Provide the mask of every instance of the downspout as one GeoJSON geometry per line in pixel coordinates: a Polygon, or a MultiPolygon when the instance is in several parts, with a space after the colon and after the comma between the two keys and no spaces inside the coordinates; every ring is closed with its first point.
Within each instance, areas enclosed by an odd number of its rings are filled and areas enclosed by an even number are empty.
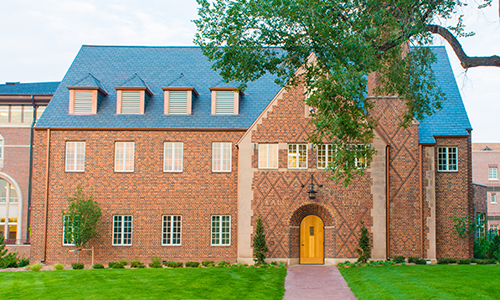
{"type": "Polygon", "coordinates": [[[387,145],[386,148],[386,257],[388,260],[390,253],[390,239],[389,241],[390,235],[389,229],[390,223],[390,219],[389,221],[390,214],[389,209],[390,211],[390,186],[389,182],[390,176],[389,177],[390,169],[390,145],[387,145]]]}
{"type": "Polygon", "coordinates": [[[50,160],[49,162],[50,156],[50,136],[51,132],[50,129],[47,129],[47,139],[46,160],[46,172],[45,193],[45,203],[44,201],[45,209],[45,215],[44,234],[44,239],[43,258],[42,262],[45,263],[46,259],[47,247],[47,243],[48,211],[48,207],[49,185],[49,172],[50,160]]]}
{"type": "Polygon", "coordinates": [[[420,169],[419,175],[420,195],[419,194],[420,200],[420,211],[421,215],[420,218],[421,224],[420,228],[421,244],[421,258],[424,258],[424,215],[423,206],[424,208],[423,201],[423,180],[422,176],[423,168],[423,147],[421,143],[419,146],[419,155],[420,159],[419,164],[419,171],[420,169]]]}
{"type": "Polygon", "coordinates": [[[29,169],[28,188],[27,211],[27,217],[26,240],[27,244],[30,238],[30,216],[31,208],[32,186],[32,180],[33,158],[33,150],[34,130],[34,126],[36,122],[36,118],[37,114],[36,115],[37,107],[34,101],[34,97],[32,94],[31,98],[33,109],[33,120],[31,125],[30,138],[30,150],[29,169]]]}

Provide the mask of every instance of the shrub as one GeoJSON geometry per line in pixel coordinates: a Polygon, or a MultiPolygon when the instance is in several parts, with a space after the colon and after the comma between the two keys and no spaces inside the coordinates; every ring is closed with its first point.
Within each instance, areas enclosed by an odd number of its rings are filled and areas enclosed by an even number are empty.
{"type": "Polygon", "coordinates": [[[121,264],[124,266],[126,266],[128,263],[128,261],[124,258],[121,259],[117,262],[121,264]]]}
{"type": "Polygon", "coordinates": [[[183,267],[183,263],[181,262],[168,261],[164,263],[164,265],[170,268],[179,268],[183,267]]]}
{"type": "Polygon", "coordinates": [[[457,260],[452,258],[441,258],[439,259],[438,260],[438,264],[452,264],[457,263],[457,260]]]}
{"type": "Polygon", "coordinates": [[[393,261],[396,263],[401,263],[405,262],[405,256],[397,256],[395,257],[394,257],[393,261]]]}
{"type": "Polygon", "coordinates": [[[39,263],[37,263],[33,265],[27,267],[27,269],[34,271],[39,271],[43,266],[39,263]]]}
{"type": "Polygon", "coordinates": [[[368,231],[366,227],[365,228],[364,223],[365,222],[361,221],[361,235],[359,239],[359,244],[358,242],[359,248],[355,249],[359,256],[357,262],[366,263],[371,257],[371,253],[369,237],[368,231]]]}
{"type": "Polygon", "coordinates": [[[145,264],[141,262],[140,264],[139,262],[138,268],[145,268],[145,264]]]}
{"type": "Polygon", "coordinates": [[[74,270],[82,269],[84,268],[84,264],[82,263],[72,263],[71,265],[74,270]]]}
{"type": "Polygon", "coordinates": [[[138,268],[141,263],[138,258],[135,259],[130,262],[130,267],[133,268],[138,268]]]}
{"type": "Polygon", "coordinates": [[[341,268],[344,267],[344,263],[341,262],[337,264],[337,267],[341,268]]]}
{"type": "Polygon", "coordinates": [[[269,251],[267,246],[266,243],[263,224],[260,215],[257,217],[256,224],[256,230],[255,234],[253,238],[253,252],[254,260],[256,264],[262,264],[265,262],[266,254],[269,251]]]}
{"type": "Polygon", "coordinates": [[[61,264],[55,264],[54,267],[56,270],[63,270],[64,268],[65,267],[61,264]]]}
{"type": "Polygon", "coordinates": [[[408,263],[417,263],[415,262],[419,260],[419,259],[418,257],[408,257],[408,263]]]}
{"type": "Polygon", "coordinates": [[[193,262],[189,261],[185,263],[185,266],[188,267],[195,268],[199,266],[201,264],[198,262],[193,262]]]}
{"type": "Polygon", "coordinates": [[[217,263],[217,267],[227,267],[231,264],[230,263],[223,260],[222,260],[217,263]]]}
{"type": "Polygon", "coordinates": [[[407,264],[404,262],[401,263],[402,266],[406,266],[407,264]]]}
{"type": "Polygon", "coordinates": [[[215,262],[213,261],[202,261],[202,266],[207,267],[216,265],[215,264],[215,262]]]}
{"type": "Polygon", "coordinates": [[[117,262],[108,262],[108,268],[113,268],[116,263],[117,262]]]}
{"type": "Polygon", "coordinates": [[[0,260],[0,268],[17,268],[19,259],[17,257],[17,253],[15,252],[11,252],[6,255],[0,260]]]}
{"type": "Polygon", "coordinates": [[[284,262],[281,262],[278,264],[278,268],[285,268],[286,266],[284,262]]]}
{"type": "Polygon", "coordinates": [[[275,266],[279,265],[278,264],[278,262],[276,261],[274,261],[270,263],[270,265],[275,266]]]}
{"type": "Polygon", "coordinates": [[[477,263],[475,264],[482,264],[480,265],[489,264],[496,264],[496,261],[493,259],[478,259],[474,261],[477,263]]]}
{"type": "Polygon", "coordinates": [[[393,261],[387,260],[385,261],[384,262],[385,267],[386,266],[390,265],[394,265],[395,263],[393,261]]]}
{"type": "Polygon", "coordinates": [[[424,259],[418,259],[415,263],[419,265],[423,265],[427,264],[427,261],[424,259]]]}
{"type": "Polygon", "coordinates": [[[104,269],[104,266],[102,264],[98,263],[95,264],[91,267],[94,269],[104,269]]]}
{"type": "Polygon", "coordinates": [[[18,267],[24,267],[29,265],[30,259],[28,258],[24,258],[24,257],[20,259],[19,258],[18,267]]]}
{"type": "Polygon", "coordinates": [[[161,258],[157,256],[155,256],[151,258],[152,262],[149,265],[149,267],[154,268],[162,268],[161,258]]]}
{"type": "Polygon", "coordinates": [[[471,263],[471,259],[460,259],[459,261],[458,259],[458,264],[469,264],[471,263]]]}

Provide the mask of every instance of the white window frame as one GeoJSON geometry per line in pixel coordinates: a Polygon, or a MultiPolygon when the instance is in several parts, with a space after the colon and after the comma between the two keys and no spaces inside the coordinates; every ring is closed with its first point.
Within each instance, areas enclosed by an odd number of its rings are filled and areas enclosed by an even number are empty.
{"type": "Polygon", "coordinates": [[[267,144],[258,144],[258,168],[261,169],[278,169],[279,165],[279,144],[275,143],[271,143],[267,144]],[[272,156],[276,158],[275,162],[275,166],[270,164],[274,162],[271,160],[272,156]]]}
{"type": "Polygon", "coordinates": [[[5,141],[2,135],[0,135],[0,167],[3,167],[4,153],[5,145],[5,141]]]}
{"type": "Polygon", "coordinates": [[[498,180],[498,168],[496,167],[489,167],[488,178],[490,180],[498,180]]]}
{"type": "Polygon", "coordinates": [[[135,142],[129,141],[118,141],[116,142],[115,143],[115,162],[114,171],[117,172],[134,172],[135,166],[135,142]],[[119,162],[118,155],[118,147],[119,144],[124,144],[122,156],[124,158],[120,161],[119,162]],[[126,164],[127,160],[132,161],[132,169],[126,169],[126,164]],[[127,156],[127,149],[132,146],[132,156],[131,158],[127,156]],[[118,168],[118,166],[121,166],[121,169],[118,168]]]}
{"type": "Polygon", "coordinates": [[[491,230],[498,231],[499,227],[499,225],[497,224],[491,224],[493,225],[489,225],[489,230],[491,230]]]}
{"type": "Polygon", "coordinates": [[[365,147],[364,145],[359,145],[359,144],[357,145],[353,145],[354,148],[356,152],[355,159],[354,164],[355,162],[355,167],[358,169],[366,169],[367,165],[366,160],[366,156],[363,156],[363,160],[364,161],[360,162],[359,153],[358,149],[361,149],[365,147]]]}
{"type": "Polygon", "coordinates": [[[164,158],[163,171],[166,172],[183,172],[183,146],[184,148],[183,142],[164,142],[164,158]],[[175,164],[176,160],[175,157],[179,154],[180,154],[181,160],[180,159],[180,164],[175,164]],[[169,155],[168,155],[171,162],[170,166],[167,165],[167,150],[169,150],[169,155]]]}
{"type": "Polygon", "coordinates": [[[491,200],[491,204],[497,204],[496,195],[496,193],[491,193],[490,196],[491,200]]]}
{"type": "Polygon", "coordinates": [[[182,215],[162,215],[162,245],[167,246],[182,246],[182,215]],[[175,233],[179,235],[178,240],[178,244],[173,242],[178,239],[174,237],[175,233]],[[178,229],[178,232],[175,232],[175,229],[178,229]],[[170,217],[170,220],[167,219],[170,217]],[[170,231],[168,230],[170,227],[170,231]]]}
{"type": "Polygon", "coordinates": [[[458,172],[458,148],[456,147],[437,147],[437,168],[438,172],[458,172]],[[455,163],[450,163],[451,157],[451,155],[455,155],[455,163]],[[444,159],[445,163],[443,165],[440,160],[440,155],[444,155],[444,159]],[[450,152],[451,149],[454,149],[454,154],[453,151],[450,152]],[[441,151],[444,149],[444,152],[441,151]]]}
{"type": "Polygon", "coordinates": [[[84,172],[85,170],[86,156],[86,142],[82,141],[67,141],[66,144],[65,170],[67,172],[84,172]],[[79,154],[78,150],[80,145],[83,145],[83,153],[79,153],[83,155],[83,167],[82,169],[78,169],[78,154],[79,154]],[[68,164],[69,152],[70,148],[69,146],[70,144],[74,144],[73,148],[72,149],[74,150],[72,154],[73,155],[73,159],[68,164]]]}
{"type": "Polygon", "coordinates": [[[317,169],[326,169],[332,162],[333,164],[333,155],[335,152],[335,148],[333,144],[323,144],[317,146],[317,169]],[[321,151],[324,151],[324,155],[320,154],[320,150],[321,151]],[[321,164],[320,163],[325,165],[324,167],[319,165],[321,164]]]}
{"type": "MultiPolygon", "coordinates": [[[[62,242],[63,246],[74,246],[74,243],[72,242],[67,241],[66,238],[65,234],[66,228],[66,219],[67,219],[70,217],[66,215],[64,216],[63,217],[63,234],[62,238],[63,240],[62,242]]],[[[71,231],[73,231],[73,225],[71,225],[70,228],[71,231]]]]}
{"type": "Polygon", "coordinates": [[[298,143],[300,144],[288,144],[287,150],[288,149],[287,161],[288,169],[307,169],[308,167],[308,144],[302,144],[298,143]],[[305,147],[305,162],[305,166],[300,166],[300,160],[304,155],[300,155],[300,151],[304,151],[299,148],[302,148],[305,147]],[[296,166],[293,166],[291,161],[295,156],[296,166]],[[291,153],[291,148],[295,148],[295,153],[291,153]]]}
{"type": "Polygon", "coordinates": [[[232,166],[232,142],[212,142],[212,172],[231,172],[232,166]],[[224,157],[224,151],[228,149],[228,157],[224,157]],[[219,168],[216,167],[217,160],[219,168]]]}
{"type": "Polygon", "coordinates": [[[231,244],[231,216],[229,215],[212,215],[211,218],[211,246],[230,246],[231,244]],[[228,233],[224,233],[229,235],[226,239],[222,237],[223,232],[222,231],[224,223],[227,223],[228,233]],[[214,227],[214,224],[218,224],[218,227],[214,227]],[[219,220],[214,220],[214,218],[217,218],[218,216],[219,220]],[[218,239],[214,236],[218,234],[218,239]],[[227,239],[227,243],[222,243],[226,241],[227,239]],[[218,229],[218,231],[214,230],[218,229]],[[228,218],[225,220],[223,219],[228,218]]]}
{"type": "Polygon", "coordinates": [[[115,246],[130,246],[132,245],[133,237],[133,216],[131,215],[113,215],[112,234],[112,245],[115,246]],[[130,223],[130,233],[126,232],[125,231],[126,226],[124,226],[128,223],[130,223]],[[115,226],[117,223],[121,223],[120,227],[120,229],[119,233],[116,226],[115,226]],[[125,238],[125,234],[130,234],[130,238],[125,238]],[[115,238],[115,233],[120,235],[120,237],[119,238],[115,238]],[[130,220],[126,220],[126,218],[130,218],[130,220]],[[122,218],[119,221],[118,218],[122,218]],[[116,239],[119,242],[115,242],[116,239]],[[129,241],[130,239],[129,243],[124,243],[129,241]]]}

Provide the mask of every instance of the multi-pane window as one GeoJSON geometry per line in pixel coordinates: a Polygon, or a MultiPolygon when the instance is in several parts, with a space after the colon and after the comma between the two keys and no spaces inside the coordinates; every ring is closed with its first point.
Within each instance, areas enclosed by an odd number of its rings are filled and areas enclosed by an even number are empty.
{"type": "Polygon", "coordinates": [[[231,91],[216,91],[216,98],[215,113],[218,114],[235,114],[235,106],[234,108],[235,100],[235,92],[231,91]]]}
{"type": "Polygon", "coordinates": [[[187,94],[192,92],[190,91],[169,91],[168,96],[169,97],[168,102],[168,113],[171,114],[187,114],[188,112],[188,106],[189,94],[187,94]]]}
{"type": "Polygon", "coordinates": [[[498,178],[498,176],[497,172],[498,168],[496,167],[489,167],[489,177],[487,177],[491,180],[499,179],[498,178]]]}
{"type": "Polygon", "coordinates": [[[288,147],[288,168],[291,169],[302,169],[307,168],[307,144],[289,144],[288,147]]]}
{"type": "Polygon", "coordinates": [[[141,105],[141,91],[122,91],[121,102],[121,113],[124,114],[137,114],[141,113],[140,107],[141,105]]]}
{"type": "Polygon", "coordinates": [[[134,172],[134,152],[135,142],[115,142],[115,172],[134,172]]]}
{"type": "Polygon", "coordinates": [[[162,245],[181,245],[182,229],[182,216],[178,215],[164,215],[163,218],[162,242],[162,245]]]}
{"type": "Polygon", "coordinates": [[[279,149],[278,144],[259,144],[258,155],[258,167],[261,168],[278,168],[278,151],[279,149]]]}
{"type": "Polygon", "coordinates": [[[317,168],[320,169],[324,169],[328,167],[333,161],[333,157],[335,150],[334,151],[334,146],[330,144],[322,144],[317,147],[317,168]]]}
{"type": "Polygon", "coordinates": [[[457,171],[457,147],[438,147],[438,171],[457,171]]]}
{"type": "Polygon", "coordinates": [[[16,218],[7,218],[9,219],[4,218],[0,218],[0,237],[5,237],[8,239],[17,239],[17,227],[18,219],[16,218]]]}
{"type": "Polygon", "coordinates": [[[494,231],[498,231],[499,229],[499,225],[490,225],[490,230],[494,231]]]}
{"type": "Polygon", "coordinates": [[[365,146],[363,145],[354,145],[354,149],[356,152],[355,159],[354,164],[355,162],[355,167],[359,169],[363,169],[366,168],[366,158],[362,152],[361,151],[365,149],[365,146]]]}
{"type": "Polygon", "coordinates": [[[211,221],[211,245],[230,245],[230,230],[231,232],[230,215],[213,215],[211,221]]]}
{"type": "Polygon", "coordinates": [[[113,218],[113,245],[132,245],[132,215],[114,215],[113,218]]]}
{"type": "Polygon", "coordinates": [[[497,202],[496,198],[496,194],[494,193],[492,193],[491,196],[491,202],[492,204],[496,204],[497,202]]]}
{"type": "Polygon", "coordinates": [[[19,199],[18,198],[17,192],[14,186],[8,182],[2,179],[0,179],[0,203],[6,203],[8,198],[9,203],[18,203],[19,199]]]}
{"type": "Polygon", "coordinates": [[[164,172],[183,172],[183,142],[164,142],[164,172]]]}
{"type": "Polygon", "coordinates": [[[4,139],[0,134],[0,160],[3,160],[4,158],[4,139]]]}
{"type": "MultiPolygon", "coordinates": [[[[0,108],[0,123],[24,123],[28,124],[32,123],[33,119],[33,106],[23,105],[2,105],[0,108]]],[[[46,106],[40,106],[36,114],[41,115],[46,106]]]]}
{"type": "Polygon", "coordinates": [[[71,216],[64,216],[63,221],[63,245],[74,245],[73,238],[73,222],[70,217],[71,216]]]}
{"type": "Polygon", "coordinates": [[[212,172],[231,172],[231,167],[232,143],[228,142],[214,142],[212,145],[212,172]]]}
{"type": "Polygon", "coordinates": [[[74,91],[74,107],[73,112],[76,114],[92,114],[93,112],[93,93],[95,93],[91,90],[84,90],[80,91],[76,90],[78,91],[74,91]]]}
{"type": "Polygon", "coordinates": [[[85,156],[86,142],[66,142],[66,172],[83,172],[85,167],[85,156]]]}

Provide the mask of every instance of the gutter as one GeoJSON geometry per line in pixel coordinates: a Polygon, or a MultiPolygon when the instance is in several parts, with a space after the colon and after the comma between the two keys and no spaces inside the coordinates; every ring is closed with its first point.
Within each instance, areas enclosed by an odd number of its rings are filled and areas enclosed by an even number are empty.
{"type": "Polygon", "coordinates": [[[390,186],[389,182],[390,178],[390,145],[387,144],[386,149],[386,258],[389,259],[390,253],[390,219],[389,221],[390,213],[390,186]]]}
{"type": "Polygon", "coordinates": [[[28,242],[30,238],[30,215],[31,209],[32,187],[32,182],[33,160],[33,151],[34,131],[34,127],[36,123],[37,109],[38,108],[35,104],[34,96],[32,95],[31,97],[33,109],[33,121],[31,125],[30,132],[30,152],[29,167],[28,190],[27,214],[27,219],[26,238],[26,242],[28,242]]]}
{"type": "Polygon", "coordinates": [[[50,141],[51,129],[47,129],[47,138],[46,159],[46,172],[45,193],[45,204],[44,202],[45,207],[44,234],[43,258],[41,262],[45,264],[47,253],[47,241],[48,219],[48,205],[49,187],[49,183],[50,151],[50,141]]]}

